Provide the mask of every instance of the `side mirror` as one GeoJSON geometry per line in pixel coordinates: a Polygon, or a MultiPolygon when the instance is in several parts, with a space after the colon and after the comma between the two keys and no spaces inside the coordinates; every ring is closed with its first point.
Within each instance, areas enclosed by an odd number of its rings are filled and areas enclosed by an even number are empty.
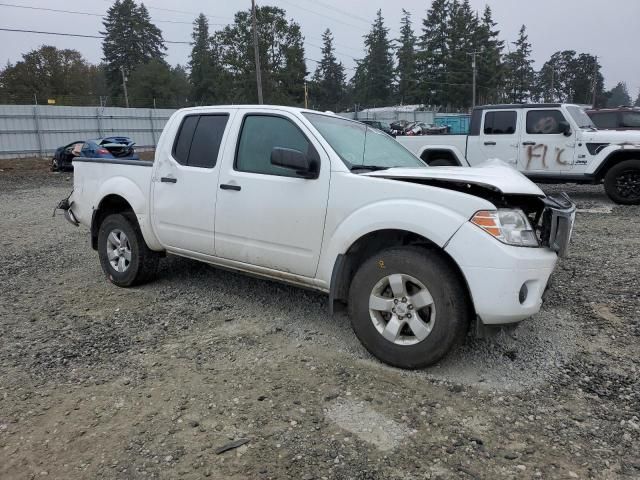
{"type": "Polygon", "coordinates": [[[277,166],[295,171],[297,175],[303,178],[310,179],[318,178],[318,166],[317,162],[310,158],[304,153],[294,149],[275,147],[271,153],[271,164],[277,166]]]}
{"type": "Polygon", "coordinates": [[[560,123],[559,121],[559,126],[560,130],[563,135],[569,137],[572,133],[571,128],[569,123],[565,121],[561,121],[560,123]]]}

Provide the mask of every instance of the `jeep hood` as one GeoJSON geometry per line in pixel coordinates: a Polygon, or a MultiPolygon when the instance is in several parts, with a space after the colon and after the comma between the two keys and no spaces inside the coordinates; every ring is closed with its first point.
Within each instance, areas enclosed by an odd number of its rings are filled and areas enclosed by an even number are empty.
{"type": "Polygon", "coordinates": [[[447,183],[456,184],[469,184],[489,189],[502,194],[511,195],[528,195],[544,197],[544,192],[536,185],[519,172],[500,160],[489,160],[473,167],[439,167],[393,168],[360,174],[366,176],[400,180],[423,180],[427,183],[431,181],[444,187],[447,183]]]}
{"type": "Polygon", "coordinates": [[[583,131],[580,140],[591,143],[608,143],[613,145],[626,146],[634,146],[640,148],[640,131],[634,130],[619,131],[613,130],[598,130],[596,131],[583,131]]]}

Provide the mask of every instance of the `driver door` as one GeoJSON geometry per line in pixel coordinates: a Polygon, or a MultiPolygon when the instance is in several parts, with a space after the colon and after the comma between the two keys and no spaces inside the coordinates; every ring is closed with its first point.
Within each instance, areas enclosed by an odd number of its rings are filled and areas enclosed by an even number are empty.
{"type": "Polygon", "coordinates": [[[249,113],[237,117],[235,127],[239,133],[237,147],[227,149],[219,179],[215,220],[216,256],[243,263],[312,278],[317,270],[323,234],[328,197],[330,168],[327,155],[303,124],[288,114],[249,113]],[[319,178],[310,179],[304,178],[293,171],[271,164],[271,153],[275,147],[295,150],[306,153],[314,152],[320,159],[319,178]]]}
{"type": "Polygon", "coordinates": [[[570,170],[573,166],[575,147],[575,132],[571,132],[567,137],[563,124],[569,124],[562,111],[558,109],[526,109],[524,121],[525,125],[521,138],[520,153],[520,170],[524,172],[553,172],[570,170]]]}

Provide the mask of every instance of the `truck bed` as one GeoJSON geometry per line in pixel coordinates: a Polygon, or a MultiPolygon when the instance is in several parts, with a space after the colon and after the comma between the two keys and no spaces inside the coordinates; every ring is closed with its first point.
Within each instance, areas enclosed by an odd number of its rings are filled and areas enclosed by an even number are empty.
{"type": "Polygon", "coordinates": [[[458,150],[460,158],[465,158],[467,135],[452,135],[432,135],[410,136],[397,136],[397,141],[416,155],[420,157],[427,146],[431,148],[436,147],[450,148],[453,147],[458,150]]]}

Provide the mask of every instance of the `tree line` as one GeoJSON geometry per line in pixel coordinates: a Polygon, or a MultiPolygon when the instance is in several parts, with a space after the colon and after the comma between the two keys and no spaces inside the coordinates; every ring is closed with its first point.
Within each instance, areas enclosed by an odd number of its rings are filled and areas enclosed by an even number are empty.
{"type": "MultiPolygon", "coordinates": [[[[305,56],[304,39],[299,23],[287,18],[285,10],[272,6],[257,7],[256,16],[264,97],[267,103],[301,106],[307,101],[312,108],[338,110],[400,104],[423,104],[429,110],[467,111],[473,102],[472,80],[475,62],[477,103],[538,102],[567,102],[615,106],[632,103],[626,85],[622,82],[610,91],[605,91],[599,60],[591,54],[569,50],[555,52],[536,72],[531,57],[532,47],[523,24],[516,40],[508,44],[502,38],[489,6],[480,14],[472,10],[468,0],[434,0],[417,30],[410,12],[403,9],[399,38],[392,38],[380,10],[363,40],[364,54],[348,78],[346,66],[338,60],[332,31],[328,29],[323,33],[320,59],[310,59],[305,56]]],[[[194,20],[189,58],[184,65],[170,66],[166,60],[166,46],[160,29],[154,25],[146,7],[131,0],[115,0],[103,20],[102,63],[91,65],[78,51],[45,46],[27,53],[15,64],[8,63],[0,72],[0,102],[31,98],[35,94],[42,99],[68,97],[110,99],[112,105],[123,105],[125,82],[132,107],[152,107],[257,102],[254,55],[250,10],[237,11],[231,24],[212,32],[207,16],[201,14],[194,20]]],[[[635,104],[640,106],[640,94],[635,104]]]]}

